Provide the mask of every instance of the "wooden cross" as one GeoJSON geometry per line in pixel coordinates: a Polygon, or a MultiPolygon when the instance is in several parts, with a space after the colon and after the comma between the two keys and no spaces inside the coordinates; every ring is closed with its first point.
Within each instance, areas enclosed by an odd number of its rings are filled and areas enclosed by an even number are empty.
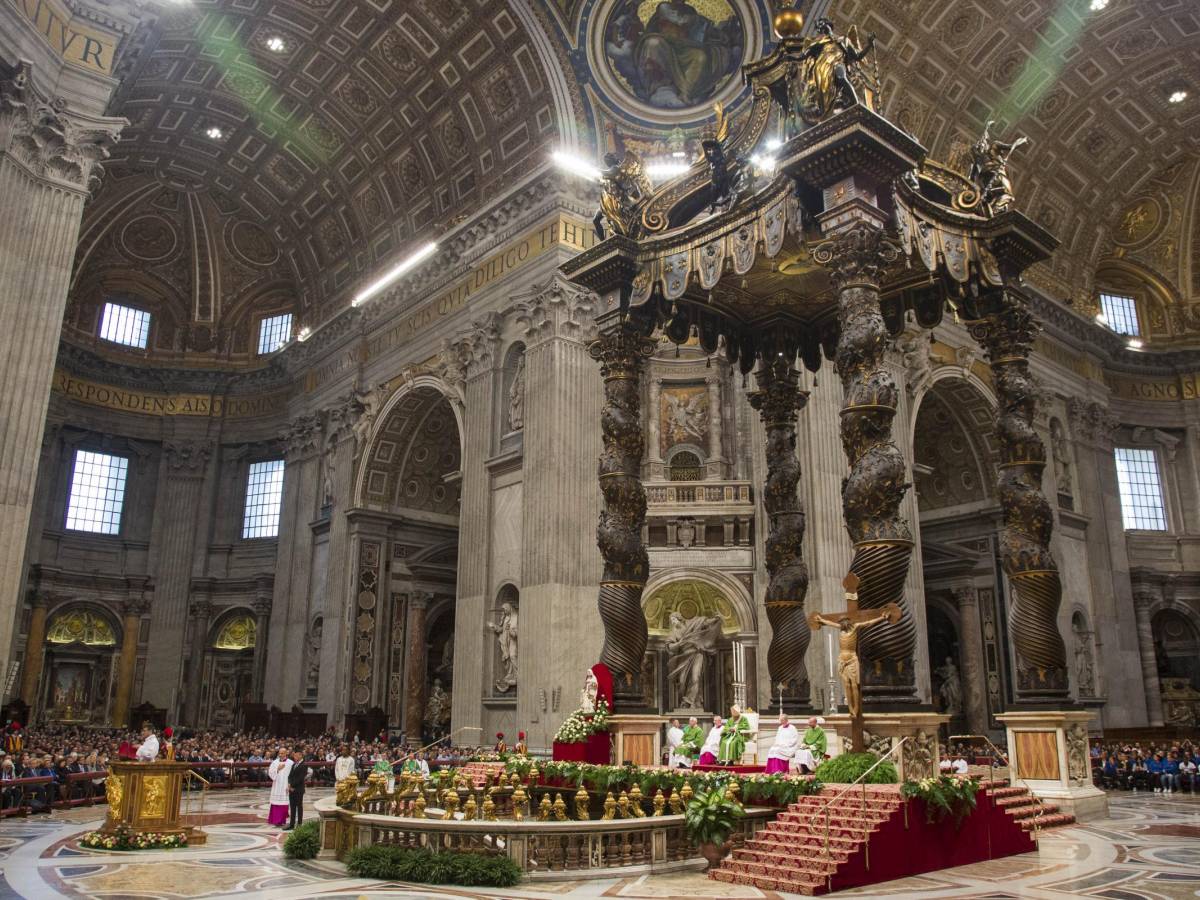
{"type": "Polygon", "coordinates": [[[856,752],[864,750],[860,665],[858,657],[858,637],[863,630],[884,621],[894,624],[902,617],[900,607],[894,602],[878,609],[862,610],[858,608],[858,588],[861,580],[857,574],[849,572],[843,581],[846,605],[845,611],[837,613],[812,613],[807,617],[810,630],[817,632],[824,626],[839,629],[839,648],[838,670],[846,697],[846,703],[851,719],[851,741],[856,752]]]}

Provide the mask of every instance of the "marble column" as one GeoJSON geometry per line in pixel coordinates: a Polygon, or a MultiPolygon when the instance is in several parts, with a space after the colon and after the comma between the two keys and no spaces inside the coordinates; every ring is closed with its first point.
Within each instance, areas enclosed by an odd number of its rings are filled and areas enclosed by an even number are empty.
{"type": "Polygon", "coordinates": [[[724,456],[722,444],[722,405],[719,369],[707,382],[708,404],[709,413],[708,428],[709,456],[707,463],[707,474],[709,478],[724,478],[724,456]]]}
{"type": "Polygon", "coordinates": [[[212,448],[207,440],[181,438],[164,441],[154,516],[154,533],[157,539],[151,546],[151,567],[155,582],[155,606],[148,648],[144,694],[147,701],[159,707],[167,708],[169,717],[176,718],[179,712],[186,619],[189,606],[200,506],[212,448]]]}
{"type": "Polygon", "coordinates": [[[204,723],[200,720],[202,689],[205,680],[204,664],[208,647],[208,634],[214,607],[210,600],[202,597],[192,602],[189,610],[191,621],[191,646],[186,687],[185,721],[195,728],[201,728],[204,723]]]}
{"type": "Polygon", "coordinates": [[[1147,713],[1150,727],[1160,727],[1164,725],[1164,719],[1157,660],[1152,629],[1151,609],[1161,599],[1154,594],[1144,591],[1138,591],[1134,595],[1137,637],[1140,654],[1141,676],[1145,692],[1147,713]]]}
{"type": "Polygon", "coordinates": [[[20,692],[20,699],[29,706],[32,713],[38,697],[38,687],[43,665],[47,618],[48,598],[39,593],[34,595],[31,601],[31,615],[26,638],[25,650],[21,673],[20,692]]]}
{"type": "Polygon", "coordinates": [[[415,591],[409,594],[406,626],[407,638],[404,720],[406,737],[410,746],[421,746],[426,695],[427,648],[426,643],[426,615],[431,595],[425,592],[415,591]]]}
{"type": "Polygon", "coordinates": [[[141,619],[149,605],[139,591],[137,594],[126,599],[123,605],[122,642],[119,654],[116,693],[110,724],[114,727],[126,727],[129,723],[129,716],[132,702],[141,619]]]}
{"type": "MultiPolygon", "coordinates": [[[[976,588],[970,584],[964,584],[953,588],[953,595],[958,607],[960,618],[960,653],[963,705],[969,731],[973,734],[985,734],[988,726],[985,691],[987,675],[982,644],[982,629],[976,588]]],[[[932,668],[936,661],[931,661],[932,668]]]]}
{"type": "MultiPolygon", "coordinates": [[[[253,603],[256,626],[254,653],[254,666],[252,690],[253,702],[262,702],[263,696],[269,638],[270,620],[273,603],[269,579],[259,578],[258,594],[253,603]]],[[[307,657],[302,654],[302,661],[307,664],[307,657]]]]}
{"type": "Polygon", "coordinates": [[[27,62],[0,73],[0,193],[6,214],[0,217],[0,376],[5,388],[0,395],[0,592],[0,672],[7,671],[14,625],[23,592],[25,551],[48,401],[83,206],[93,179],[101,174],[99,164],[120,132],[124,120],[85,115],[66,107],[47,89],[57,81],[53,73],[33,72],[27,62]]]}

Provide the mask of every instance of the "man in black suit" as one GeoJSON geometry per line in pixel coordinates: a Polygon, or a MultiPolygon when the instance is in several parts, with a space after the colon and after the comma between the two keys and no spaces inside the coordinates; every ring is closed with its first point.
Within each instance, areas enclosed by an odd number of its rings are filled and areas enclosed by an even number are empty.
{"type": "Polygon", "coordinates": [[[301,750],[297,749],[293,751],[293,765],[288,775],[288,789],[290,818],[289,823],[283,830],[291,830],[303,823],[303,805],[306,779],[308,774],[308,767],[301,750]]]}

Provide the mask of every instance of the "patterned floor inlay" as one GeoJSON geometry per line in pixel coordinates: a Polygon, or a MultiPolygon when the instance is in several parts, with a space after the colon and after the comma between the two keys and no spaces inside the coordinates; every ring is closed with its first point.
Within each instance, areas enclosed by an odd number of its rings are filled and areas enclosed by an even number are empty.
{"type": "MultiPolygon", "coordinates": [[[[257,900],[296,900],[309,897],[384,900],[528,900],[614,898],[625,900],[670,900],[720,898],[735,900],[778,900],[790,896],[710,881],[699,872],[524,884],[509,890],[434,888],[350,878],[338,863],[324,860],[296,862],[282,858],[280,831],[265,824],[265,794],[253,791],[230,791],[209,802],[202,819],[209,843],[176,851],[124,854],[80,849],[77,838],[101,823],[105,807],[84,807],[50,815],[0,821],[0,900],[88,900],[160,900],[194,900],[252,895],[257,900]]],[[[906,900],[1013,899],[1060,900],[1071,896],[1113,900],[1178,900],[1200,896],[1200,798],[1111,794],[1111,818],[1045,834],[1037,853],[943,871],[844,893],[857,899],[891,897],[906,900]]],[[[311,791],[310,800],[326,795],[311,791]]]]}

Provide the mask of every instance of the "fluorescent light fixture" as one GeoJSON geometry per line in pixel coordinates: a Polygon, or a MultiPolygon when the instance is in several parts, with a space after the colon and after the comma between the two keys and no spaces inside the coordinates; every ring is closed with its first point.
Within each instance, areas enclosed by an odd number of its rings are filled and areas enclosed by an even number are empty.
{"type": "Polygon", "coordinates": [[[1144,345],[1142,340],[1135,338],[1130,338],[1127,343],[1127,345],[1130,349],[1137,350],[1141,350],[1144,345]]]}
{"type": "Polygon", "coordinates": [[[1170,103],[1175,104],[1181,103],[1188,98],[1188,91],[1180,89],[1173,92],[1169,95],[1168,100],[1170,103]]]}
{"type": "Polygon", "coordinates": [[[662,179],[671,178],[682,174],[688,171],[690,167],[686,162],[670,161],[661,160],[653,162],[647,164],[645,168],[646,174],[652,179],[662,179]]]}
{"type": "Polygon", "coordinates": [[[1092,0],[1090,7],[1091,10],[1096,12],[1104,10],[1109,4],[1109,0],[1092,0]]]}
{"type": "Polygon", "coordinates": [[[593,181],[599,181],[602,172],[593,164],[583,159],[565,151],[556,151],[552,153],[552,160],[560,169],[580,177],[593,181]]]}
{"type": "Polygon", "coordinates": [[[211,126],[205,132],[206,136],[213,140],[221,140],[224,135],[222,129],[216,126],[211,126]]]}
{"type": "Polygon", "coordinates": [[[307,340],[311,334],[311,329],[306,326],[301,328],[296,337],[299,342],[303,342],[307,340]]]}
{"type": "Polygon", "coordinates": [[[276,35],[270,37],[266,40],[265,45],[270,51],[277,53],[283,52],[286,48],[286,44],[282,37],[276,35]]]}
{"type": "Polygon", "coordinates": [[[438,250],[437,242],[430,242],[418,249],[377,280],[356,295],[352,305],[357,306],[369,299],[419,264],[438,250]]]}

